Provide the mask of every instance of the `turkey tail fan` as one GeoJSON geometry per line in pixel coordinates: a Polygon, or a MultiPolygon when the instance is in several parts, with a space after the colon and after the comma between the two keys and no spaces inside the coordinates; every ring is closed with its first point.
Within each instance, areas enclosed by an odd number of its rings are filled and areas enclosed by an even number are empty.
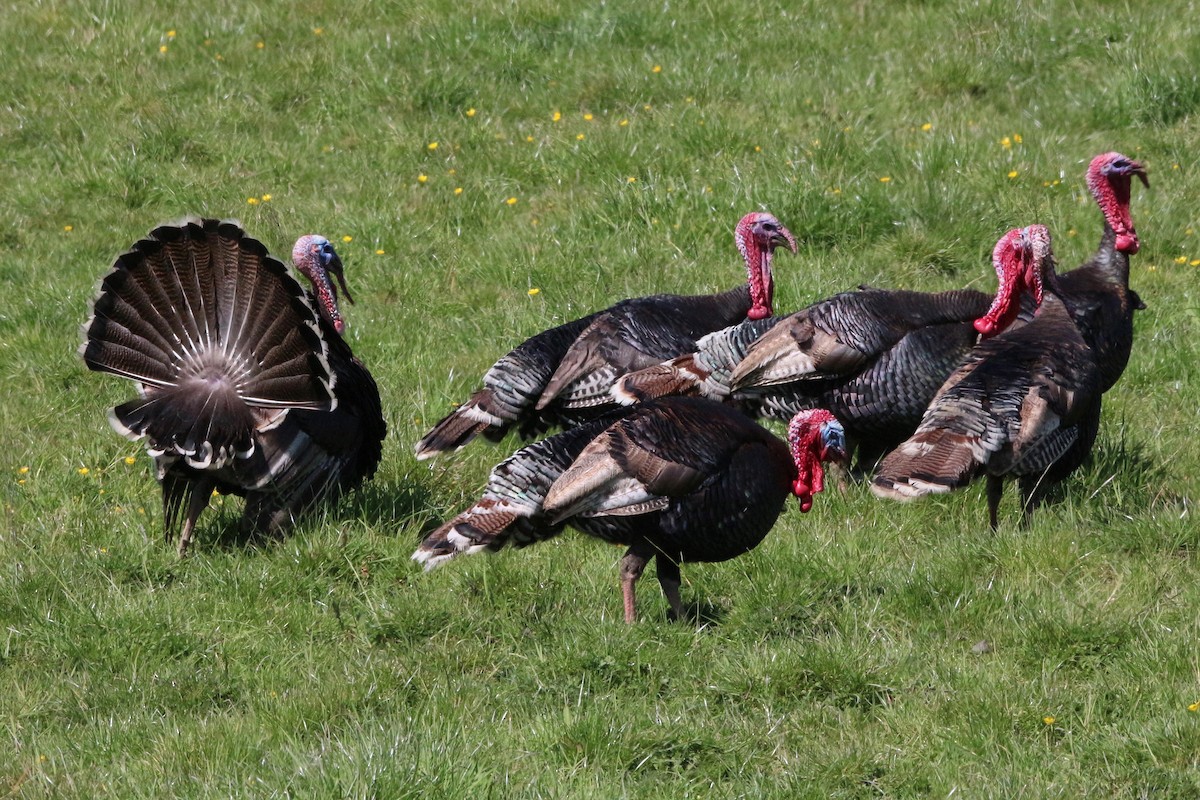
{"type": "Polygon", "coordinates": [[[85,324],[80,354],[90,369],[120,376],[141,383],[143,398],[116,406],[111,415],[114,428],[131,439],[149,435],[154,451],[177,453],[199,468],[252,450],[252,431],[289,407],[329,411],[334,405],[334,376],[318,322],[301,286],[291,277],[283,263],[269,256],[264,246],[233,223],[206,220],[159,227],[119,258],[102,280],[91,318],[85,324]]]}

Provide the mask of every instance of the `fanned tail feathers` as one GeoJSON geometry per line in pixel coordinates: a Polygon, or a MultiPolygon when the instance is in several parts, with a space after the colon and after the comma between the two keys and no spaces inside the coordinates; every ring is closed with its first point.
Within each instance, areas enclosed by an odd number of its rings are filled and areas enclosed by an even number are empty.
{"type": "Polygon", "coordinates": [[[282,262],[269,256],[265,247],[235,224],[209,219],[159,227],[119,258],[101,283],[91,317],[85,325],[81,356],[89,368],[139,382],[143,398],[118,405],[111,414],[115,429],[131,438],[149,437],[152,452],[176,454],[200,469],[234,457],[247,458],[253,448],[253,431],[260,426],[278,424],[280,414],[294,408],[330,410],[334,407],[334,377],[318,322],[303,290],[282,262]]]}

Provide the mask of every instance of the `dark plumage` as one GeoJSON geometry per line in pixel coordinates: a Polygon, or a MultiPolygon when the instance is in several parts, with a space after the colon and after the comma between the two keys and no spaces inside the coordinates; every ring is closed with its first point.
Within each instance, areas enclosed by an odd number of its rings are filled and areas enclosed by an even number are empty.
{"type": "Polygon", "coordinates": [[[1091,258],[1079,267],[1057,276],[1062,295],[1067,300],[1084,340],[1093,348],[1101,373],[1101,390],[1107,392],[1119,379],[1128,363],[1133,343],[1133,311],[1144,307],[1139,297],[1129,286],[1129,256],[1138,253],[1140,244],[1130,212],[1132,178],[1136,176],[1149,187],[1144,165],[1117,152],[1109,152],[1097,156],[1090,162],[1086,177],[1087,185],[1102,213],[1104,221],[1099,246],[1091,258]]]}
{"type": "Polygon", "coordinates": [[[480,501],[426,537],[412,557],[430,567],[461,553],[524,546],[559,535],[566,523],[606,541],[629,546],[620,566],[626,622],[635,621],[634,586],[648,562],[657,556],[657,572],[673,618],[682,615],[679,564],[686,561],[721,562],[753,549],[772,527],[789,492],[800,497],[803,511],[810,508],[813,494],[823,489],[822,460],[845,457],[841,425],[825,410],[805,412],[791,423],[788,445],[732,409],[703,399],[672,397],[641,404],[616,421],[596,420],[523,448],[495,468],[480,501]]]}
{"type": "Polygon", "coordinates": [[[1005,234],[993,254],[1001,286],[992,309],[976,323],[985,337],[941,389],[912,436],[883,459],[871,489],[881,497],[905,500],[929,493],[946,492],[968,484],[979,471],[987,473],[989,521],[994,530],[1004,477],[1011,476],[1019,480],[1026,520],[1048,490],[1072,472],[1089,453],[1099,424],[1101,380],[1094,353],[1078,330],[1054,273],[1049,233],[1041,224],[1005,234]],[[1038,310],[1031,321],[999,334],[1016,319],[1021,291],[1031,292],[1038,310]]]}
{"type": "Polygon", "coordinates": [[[514,426],[525,438],[557,425],[571,426],[597,417],[615,405],[609,393],[612,383],[623,374],[693,350],[701,336],[745,319],[760,319],[770,316],[773,290],[772,257],[774,249],[781,245],[795,251],[795,239],[773,216],[763,213],[746,214],[735,230],[735,241],[746,262],[748,284],[721,294],[698,296],[661,295],[624,300],[605,310],[533,336],[495,363],[483,378],[484,387],[440,422],[416,444],[416,457],[423,459],[462,447],[480,434],[497,441],[514,426]]]}
{"type": "Polygon", "coordinates": [[[312,235],[300,238],[293,253],[297,268],[313,281],[315,296],[306,293],[282,264],[235,223],[201,220],[159,227],[120,257],[101,284],[80,352],[88,368],[136,381],[141,398],[117,405],[109,414],[114,429],[133,440],[145,438],[162,486],[165,534],[170,541],[182,517],[178,552],[186,552],[196,522],[215,490],[247,497],[241,525],[246,532],[277,532],[291,526],[294,516],[318,500],[333,499],[375,474],[386,429],[376,384],[340,335],[344,328],[330,274],[336,275],[348,300],[340,261],[327,240],[312,235]]]}
{"type": "Polygon", "coordinates": [[[974,345],[978,337],[971,323],[988,309],[992,297],[970,289],[927,293],[863,288],[831,297],[785,317],[746,323],[706,336],[699,351],[624,377],[614,388],[614,394],[627,402],[670,393],[694,394],[733,402],[748,412],[785,421],[804,408],[828,408],[844,423],[849,439],[858,446],[860,464],[869,463],[911,434],[938,388],[974,345]]]}

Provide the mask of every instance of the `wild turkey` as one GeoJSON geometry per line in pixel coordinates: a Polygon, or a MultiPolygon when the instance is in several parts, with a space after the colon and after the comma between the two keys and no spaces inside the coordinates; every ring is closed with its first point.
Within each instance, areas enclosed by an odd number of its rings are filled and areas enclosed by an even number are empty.
{"type": "Polygon", "coordinates": [[[968,484],[977,473],[986,471],[989,521],[993,531],[998,526],[997,511],[1006,475],[1019,479],[1025,521],[1051,488],[1071,473],[1090,452],[1099,424],[1101,378],[1094,351],[1086,344],[1071,314],[1054,271],[1049,232],[1043,225],[1008,232],[998,243],[993,256],[1001,284],[994,305],[975,325],[985,338],[941,388],[913,436],[884,458],[871,486],[879,497],[906,500],[930,493],[946,492],[968,484]],[[1031,322],[1000,333],[1016,319],[1022,291],[1032,293],[1037,309],[1031,322]]]}
{"type": "Polygon", "coordinates": [[[859,466],[873,464],[879,455],[911,434],[938,388],[972,348],[978,337],[971,323],[989,307],[992,297],[969,289],[930,293],[864,287],[820,301],[788,316],[738,325],[706,337],[697,352],[624,376],[613,389],[614,396],[625,403],[670,393],[693,394],[732,402],[748,413],[786,421],[805,408],[825,408],[833,412],[845,427],[853,451],[857,445],[859,466]]]}
{"type": "Polygon", "coordinates": [[[162,487],[165,534],[169,542],[183,517],[178,547],[182,556],[191,542],[195,524],[215,491],[246,496],[242,525],[244,533],[280,532],[291,526],[294,516],[321,499],[334,499],[375,474],[386,429],[376,383],[341,336],[345,328],[330,275],[335,275],[350,302],[340,259],[322,236],[301,236],[293,251],[294,266],[313,283],[315,295],[308,295],[283,264],[234,223],[208,219],[161,226],[119,258],[102,281],[80,352],[88,368],[137,381],[141,397],[114,407],[109,416],[115,430],[133,440],[145,439],[162,487]]]}
{"type": "Polygon", "coordinates": [[[527,439],[557,424],[569,427],[594,418],[615,405],[608,391],[618,376],[694,349],[700,336],[746,319],[761,319],[771,316],[773,289],[772,261],[774,248],[784,246],[795,252],[797,243],[791,233],[773,216],[762,212],[745,215],[735,228],[735,242],[745,261],[748,277],[747,284],[720,294],[697,296],[660,295],[624,300],[605,310],[545,331],[529,339],[496,362],[484,376],[482,389],[438,423],[415,445],[417,459],[426,459],[446,451],[459,449],[480,434],[498,442],[513,425],[527,439]]]}
{"type": "Polygon", "coordinates": [[[412,557],[430,568],[462,552],[521,547],[558,535],[568,523],[587,534],[628,547],[620,566],[625,622],[635,622],[634,586],[649,561],[657,556],[657,574],[674,619],[682,616],[679,563],[687,561],[719,562],[752,550],[772,527],[789,493],[799,496],[803,512],[811,508],[813,495],[823,489],[822,461],[845,458],[842,426],[825,410],[804,411],[791,422],[788,445],[733,409],[703,399],[670,397],[637,406],[617,421],[601,420],[576,427],[521,449],[494,469],[480,501],[426,537],[412,557]]]}
{"type": "Polygon", "coordinates": [[[1101,239],[1095,255],[1079,267],[1058,276],[1062,294],[1068,301],[1083,338],[1094,349],[1101,372],[1101,390],[1106,392],[1118,381],[1128,363],[1133,341],[1133,311],[1144,307],[1140,298],[1129,288],[1129,256],[1138,252],[1140,244],[1130,212],[1132,178],[1136,175],[1148,189],[1149,184],[1144,165],[1117,152],[1107,152],[1097,156],[1090,162],[1086,177],[1087,185],[1102,213],[1104,221],[1101,239]]]}

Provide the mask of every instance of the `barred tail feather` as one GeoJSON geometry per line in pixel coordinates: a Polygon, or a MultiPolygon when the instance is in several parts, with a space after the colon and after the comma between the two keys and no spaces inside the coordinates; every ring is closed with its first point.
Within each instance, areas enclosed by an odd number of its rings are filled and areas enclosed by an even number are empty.
{"type": "Polygon", "coordinates": [[[457,451],[481,434],[502,434],[509,422],[490,411],[492,394],[489,388],[476,393],[465,403],[438,422],[414,447],[417,460],[425,460],[446,452],[457,451]]]}
{"type": "Polygon", "coordinates": [[[967,485],[986,462],[988,453],[979,438],[956,431],[937,428],[919,431],[884,458],[872,482],[872,492],[880,497],[898,500],[908,500],[932,493],[944,493],[967,485]]]}
{"type": "Polygon", "coordinates": [[[411,557],[429,570],[462,553],[472,554],[488,549],[498,549],[505,543],[510,526],[521,514],[493,506],[485,499],[479,503],[438,528],[426,536],[411,557]]]}

